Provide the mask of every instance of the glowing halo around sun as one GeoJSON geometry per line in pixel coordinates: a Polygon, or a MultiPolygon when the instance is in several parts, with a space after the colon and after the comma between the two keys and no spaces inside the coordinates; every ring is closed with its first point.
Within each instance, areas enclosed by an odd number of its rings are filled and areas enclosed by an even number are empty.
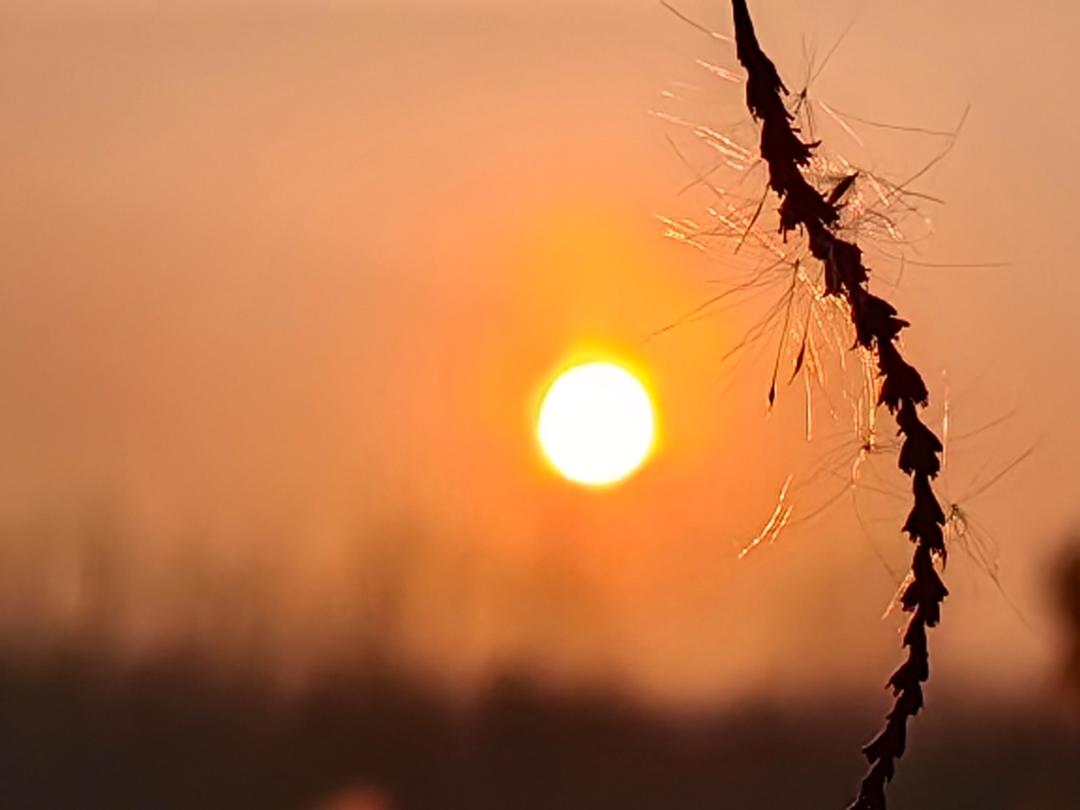
{"type": "Polygon", "coordinates": [[[604,486],[623,480],[640,467],[652,449],[656,433],[653,404],[643,384],[628,370],[611,362],[592,362],[572,367],[558,375],[545,393],[538,414],[536,430],[541,448],[552,465],[567,479],[586,486],[604,486]]]}

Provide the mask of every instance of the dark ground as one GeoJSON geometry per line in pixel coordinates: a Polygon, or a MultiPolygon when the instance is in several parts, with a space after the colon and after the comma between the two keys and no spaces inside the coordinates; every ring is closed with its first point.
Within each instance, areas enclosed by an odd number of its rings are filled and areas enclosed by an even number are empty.
{"type": "MultiPolygon", "coordinates": [[[[836,704],[799,711],[755,707],[672,719],[605,692],[567,694],[540,689],[519,678],[505,677],[469,706],[392,672],[322,678],[320,687],[287,698],[242,679],[215,675],[195,658],[180,655],[137,671],[109,671],[71,654],[30,663],[9,661],[0,668],[0,807],[22,810],[78,809],[311,808],[347,787],[375,787],[394,799],[394,808],[646,810],[650,809],[843,808],[864,768],[854,746],[877,727],[879,707],[855,712],[836,704]]],[[[991,706],[949,714],[931,698],[931,711],[916,723],[911,749],[894,786],[892,808],[918,810],[1075,810],[1080,807],[1080,733],[1036,714],[1003,716],[991,706]]]]}

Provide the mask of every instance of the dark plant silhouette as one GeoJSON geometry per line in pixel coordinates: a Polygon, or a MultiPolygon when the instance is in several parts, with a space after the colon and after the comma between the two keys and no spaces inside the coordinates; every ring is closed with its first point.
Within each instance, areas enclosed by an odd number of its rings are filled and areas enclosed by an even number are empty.
{"type": "Polygon", "coordinates": [[[912,614],[903,638],[908,658],[888,679],[896,700],[883,729],[863,750],[871,765],[851,810],[880,810],[886,806],[885,789],[906,746],[907,720],[923,707],[923,685],[929,678],[928,628],[936,626],[947,591],[935,568],[935,560],[945,561],[944,525],[947,518],[930,484],[940,470],[942,444],[918,413],[928,402],[928,391],[920,373],[903,358],[897,344],[901,332],[908,324],[891,304],[868,291],[869,271],[856,244],[838,236],[839,207],[852,178],[845,178],[825,193],[811,184],[804,173],[818,142],[805,143],[793,123],[795,117],[784,102],[788,92],[772,60],[761,50],[745,0],[733,0],[737,56],[747,73],[746,102],[751,114],[761,125],[760,153],[768,168],[770,188],[780,197],[780,231],[784,236],[796,230],[806,235],[809,251],[824,266],[824,293],[847,302],[858,345],[871,352],[877,364],[879,400],[895,416],[900,437],[899,468],[911,478],[914,504],[902,528],[916,545],[908,581],[899,599],[904,610],[912,614]]]}
{"type": "Polygon", "coordinates": [[[1080,696],[1080,545],[1076,545],[1074,540],[1074,544],[1062,558],[1056,572],[1056,591],[1058,610],[1064,633],[1064,673],[1068,684],[1076,695],[1080,696]]]}

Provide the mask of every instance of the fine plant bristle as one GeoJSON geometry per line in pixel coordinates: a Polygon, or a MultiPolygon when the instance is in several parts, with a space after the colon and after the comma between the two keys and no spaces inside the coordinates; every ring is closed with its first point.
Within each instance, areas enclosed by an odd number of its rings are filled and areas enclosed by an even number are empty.
{"type": "MultiPolygon", "coordinates": [[[[784,532],[813,520],[849,495],[855,515],[885,572],[898,589],[885,614],[898,609],[910,615],[903,637],[906,659],[887,681],[896,699],[881,733],[863,750],[871,765],[852,808],[859,810],[885,808],[887,786],[906,747],[907,721],[923,707],[923,686],[929,678],[928,629],[937,624],[947,591],[940,577],[949,548],[956,546],[986,576],[1023,621],[1000,579],[996,541],[968,510],[971,500],[996,484],[1031,453],[1027,451],[998,470],[986,469],[963,499],[938,498],[947,459],[949,408],[947,387],[940,433],[930,427],[925,412],[930,393],[922,375],[902,356],[899,338],[908,325],[888,300],[870,292],[870,265],[877,265],[875,284],[899,288],[906,267],[995,267],[999,264],[938,264],[919,259],[920,244],[932,234],[932,222],[923,210],[943,201],[914,187],[952,151],[969,112],[965,109],[952,129],[909,126],[857,116],[819,100],[809,89],[840,45],[833,43],[822,61],[804,53],[807,65],[803,89],[791,93],[758,42],[745,0],[733,0],[736,66],[696,59],[721,94],[742,83],[750,118],[715,126],[694,122],[695,116],[678,110],[695,89],[689,84],[672,85],[656,115],[669,126],[668,145],[692,176],[679,192],[709,195],[703,213],[694,218],[659,216],[668,237],[704,253],[721,247],[726,276],[719,291],[651,335],[649,339],[747,303],[758,308],[741,338],[719,358],[723,365],[768,357],[770,371],[763,399],[770,410],[786,387],[802,377],[806,440],[822,432],[814,418],[825,420],[825,451],[808,475],[788,475],[762,528],[738,550],[740,558],[777,541],[784,532]],[[933,149],[918,169],[892,179],[822,147],[818,122],[837,128],[835,134],[863,150],[865,127],[910,134],[933,149]],[[898,572],[876,545],[860,509],[859,494],[875,494],[906,506],[902,529],[916,546],[908,570],[898,572]],[[896,459],[900,474],[883,475],[876,462],[885,454],[896,459]],[[880,430],[878,412],[884,404],[897,429],[880,430]],[[688,153],[695,144],[709,158],[695,166],[688,153]],[[814,503],[807,490],[824,484],[827,491],[814,503]],[[779,206],[768,205],[771,191],[781,200],[779,206]],[[748,182],[763,174],[766,184],[748,182]],[[843,428],[837,437],[828,424],[843,428]]],[[[668,6],[679,18],[730,47],[731,42],[668,6]]],[[[957,442],[1000,424],[1007,415],[954,438],[957,442]]]]}
{"type": "MultiPolygon", "coordinates": [[[[912,614],[902,640],[908,657],[887,681],[896,699],[882,731],[862,749],[870,765],[851,810],[885,810],[887,785],[906,749],[907,722],[923,708],[923,685],[929,678],[928,630],[940,621],[941,604],[948,593],[934,565],[946,559],[945,531],[951,521],[935,495],[932,482],[941,470],[943,443],[919,415],[930,396],[920,373],[904,359],[897,344],[900,334],[908,325],[888,301],[869,292],[869,270],[863,261],[864,252],[848,235],[881,229],[894,240],[904,241],[893,218],[860,204],[852,194],[861,174],[851,166],[822,164],[815,140],[805,141],[795,124],[796,111],[806,104],[806,91],[797,95],[795,112],[785,104],[789,93],[776,68],[758,42],[746,0],[732,0],[737,57],[746,72],[746,106],[760,126],[759,154],[767,169],[769,187],[779,198],[779,234],[783,242],[792,232],[804,237],[807,250],[825,272],[822,297],[841,303],[849,318],[855,343],[873,363],[875,397],[871,410],[883,404],[896,419],[899,434],[898,465],[912,481],[913,506],[902,528],[916,546],[910,569],[896,600],[902,610],[912,614]]],[[[926,168],[900,184],[888,185],[873,176],[867,178],[871,190],[881,204],[897,203],[906,207],[910,184],[945,155],[952,146],[951,141],[926,168]]],[[[767,541],[790,516],[785,485],[778,509],[756,542],[767,541]]],[[[792,302],[801,262],[796,260],[784,318],[783,336],[790,332],[792,302]]],[[[797,356],[796,370],[803,365],[806,334],[804,330],[797,356]]],[[[776,370],[768,392],[770,404],[775,396],[776,370]]],[[[874,450],[872,423],[865,451],[874,450]]],[[[747,232],[756,221],[761,206],[752,215],[747,232]]]]}

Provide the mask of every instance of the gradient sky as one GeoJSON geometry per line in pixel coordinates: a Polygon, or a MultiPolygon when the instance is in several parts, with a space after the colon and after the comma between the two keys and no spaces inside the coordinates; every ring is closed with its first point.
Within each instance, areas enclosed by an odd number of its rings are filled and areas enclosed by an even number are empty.
{"type": "MultiPolygon", "coordinates": [[[[132,618],[122,611],[118,645],[139,648],[187,613],[159,596],[187,548],[210,570],[258,570],[273,583],[270,620],[282,658],[318,658],[350,644],[350,610],[369,617],[352,575],[357,571],[397,594],[393,632],[410,657],[464,679],[500,662],[522,660],[557,677],[611,677],[674,698],[796,691],[813,682],[878,684],[898,657],[895,619],[879,619],[895,587],[877,555],[902,569],[909,550],[885,510],[861,527],[849,499],[741,562],[736,553],[766,520],[786,475],[812,472],[829,444],[804,442],[800,388],[785,389],[771,417],[764,402],[772,360],[767,351],[732,371],[719,363],[759,310],[736,308],[643,344],[643,338],[711,295],[736,262],[667,241],[655,214],[698,216],[702,198],[678,193],[690,176],[666,140],[672,128],[651,115],[674,87],[686,117],[747,134],[740,89],[711,78],[695,58],[732,66],[732,53],[652,2],[223,3],[71,2],[7,3],[0,15],[2,286],[0,440],[5,456],[0,493],[8,548],[44,586],[16,623],[51,622],[71,590],[61,551],[35,564],[35,539],[103,508],[118,515],[132,618]],[[655,461],[623,487],[598,495],[556,480],[538,458],[529,422],[538,391],[568,359],[589,348],[614,353],[644,368],[660,400],[663,442],[655,461]]],[[[1054,637],[1039,590],[1065,532],[1076,518],[1080,354],[1074,348],[1077,165],[1070,151],[1080,116],[1067,96],[1080,9],[979,2],[805,2],[756,2],[759,35],[793,87],[801,87],[809,52],[821,57],[855,21],[810,91],[838,108],[871,119],[949,129],[972,106],[958,145],[919,187],[948,202],[932,209],[935,234],[918,259],[943,263],[1007,262],[1005,267],[958,269],[907,267],[899,287],[881,286],[913,323],[904,345],[961,434],[1015,411],[1001,426],[952,447],[946,492],[957,501],[1034,442],[1036,454],[969,508],[998,541],[1002,581],[1031,630],[964,553],[952,555],[945,625],[935,634],[937,684],[1008,692],[1050,683],[1054,637]]],[[[934,154],[934,142],[866,127],[864,150],[825,125],[828,142],[882,173],[903,178],[934,154]]],[[[726,3],[685,0],[679,8],[717,30],[730,31],[726,3]]],[[[806,490],[806,512],[833,491],[827,483],[806,490]]]]}

